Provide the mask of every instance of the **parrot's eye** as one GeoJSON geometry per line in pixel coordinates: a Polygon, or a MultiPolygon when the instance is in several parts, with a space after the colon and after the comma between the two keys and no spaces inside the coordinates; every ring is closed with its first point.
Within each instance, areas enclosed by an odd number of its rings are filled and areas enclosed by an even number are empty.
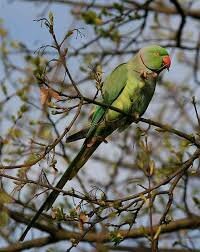
{"type": "Polygon", "coordinates": [[[154,51],[154,56],[160,56],[160,54],[157,50],[155,53],[154,51]]]}

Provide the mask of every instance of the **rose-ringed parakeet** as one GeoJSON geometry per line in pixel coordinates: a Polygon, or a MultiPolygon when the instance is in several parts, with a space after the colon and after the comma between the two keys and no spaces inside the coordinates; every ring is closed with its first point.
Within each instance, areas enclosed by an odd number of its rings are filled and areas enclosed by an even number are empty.
{"type": "MultiPolygon", "coordinates": [[[[165,69],[169,69],[171,62],[169,55],[166,49],[157,45],[150,45],[139,50],[139,52],[126,63],[121,64],[115,68],[109,76],[105,80],[102,90],[102,102],[108,106],[97,106],[91,120],[90,128],[74,135],[68,138],[67,141],[71,141],[79,139],[83,137],[82,133],[85,133],[86,138],[80,150],[60,179],[56,186],[57,188],[62,189],[67,181],[71,180],[77,173],[79,170],[87,161],[100,144],[104,141],[107,136],[117,129],[124,129],[133,122],[125,114],[134,115],[135,118],[139,118],[146,110],[151,100],[154,93],[157,79],[160,72],[165,69]],[[124,114],[113,110],[109,106],[117,108],[124,112],[124,114]]],[[[21,242],[24,239],[27,233],[44,210],[49,210],[60,193],[57,191],[52,191],[37,212],[20,238],[21,242]]]]}

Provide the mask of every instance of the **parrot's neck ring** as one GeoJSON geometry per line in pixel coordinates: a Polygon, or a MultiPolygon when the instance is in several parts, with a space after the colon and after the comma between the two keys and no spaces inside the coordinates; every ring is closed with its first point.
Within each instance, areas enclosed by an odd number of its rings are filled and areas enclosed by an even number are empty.
{"type": "Polygon", "coordinates": [[[144,66],[151,71],[157,73],[158,74],[167,67],[166,66],[166,65],[161,66],[159,69],[151,68],[146,65],[143,59],[141,54],[139,54],[140,56],[140,58],[144,66]]]}

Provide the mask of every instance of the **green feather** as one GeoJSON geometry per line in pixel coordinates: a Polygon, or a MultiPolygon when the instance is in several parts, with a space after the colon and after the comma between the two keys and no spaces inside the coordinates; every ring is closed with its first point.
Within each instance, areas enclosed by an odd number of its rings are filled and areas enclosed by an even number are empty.
{"type": "Polygon", "coordinates": [[[128,64],[124,63],[116,67],[111,74],[107,77],[105,81],[102,89],[103,91],[103,102],[109,105],[111,105],[118,97],[124,88],[126,84],[128,72],[127,65],[128,64]]]}

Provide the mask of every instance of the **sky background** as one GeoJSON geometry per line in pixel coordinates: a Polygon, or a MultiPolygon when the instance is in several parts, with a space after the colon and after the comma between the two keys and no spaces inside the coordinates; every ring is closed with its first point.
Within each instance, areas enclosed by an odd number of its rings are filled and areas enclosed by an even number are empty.
{"type": "MultiPolygon", "coordinates": [[[[50,6],[46,3],[41,5],[22,1],[18,0],[14,1],[4,0],[0,0],[0,16],[4,21],[5,28],[9,31],[9,37],[13,40],[19,41],[23,41],[28,47],[35,50],[42,45],[47,44],[51,42],[50,36],[47,29],[41,28],[40,23],[35,22],[32,20],[42,17],[46,16],[49,11],[53,12],[55,19],[55,25],[57,37],[61,39],[64,33],[69,29],[74,26],[80,28],[83,24],[78,21],[73,21],[70,14],[70,9],[66,6],[58,4],[51,4],[50,6]],[[46,11],[48,7],[48,11],[46,11]]],[[[181,78],[184,79],[184,75],[188,75],[187,74],[188,69],[182,65],[176,63],[173,59],[173,50],[171,50],[172,56],[172,62],[173,66],[168,74],[167,71],[164,75],[166,79],[172,79],[176,81],[177,85],[181,84],[181,78]]],[[[84,32],[85,36],[77,41],[74,37],[71,42],[73,46],[73,41],[76,42],[76,46],[86,42],[90,34],[91,31],[89,26],[84,25],[84,32]]],[[[152,104],[150,109],[148,109],[147,113],[152,115],[156,109],[156,105],[159,104],[159,95],[160,89],[158,88],[154,97],[154,107],[152,104]]],[[[70,67],[76,74],[76,69],[78,62],[74,61],[70,67]]],[[[117,62],[111,62],[109,71],[117,62]]],[[[101,171],[97,169],[97,173],[92,175],[102,175],[101,171]]],[[[194,26],[196,27],[191,27],[191,30],[195,29],[199,26],[194,26]]],[[[199,89],[200,88],[196,89],[196,94],[198,94],[199,89]]],[[[193,84],[190,79],[190,85],[194,85],[193,84]]],[[[20,60],[17,56],[16,61],[20,60]]],[[[174,19],[175,23],[177,20],[175,17],[174,19]]],[[[187,32],[190,32],[189,28],[187,32]]],[[[0,73],[1,71],[1,65],[0,67],[0,73]]],[[[101,147],[105,149],[105,146],[101,147]]],[[[198,2],[197,5],[198,8],[198,2]]]]}
{"type": "Polygon", "coordinates": [[[48,5],[48,10],[52,10],[56,17],[56,25],[57,25],[56,29],[59,37],[61,35],[61,31],[66,30],[69,25],[71,21],[70,15],[65,15],[69,10],[67,6],[63,7],[59,4],[52,4],[49,7],[48,4],[37,4],[29,2],[26,2],[18,0],[17,1],[1,0],[0,3],[0,16],[5,20],[5,25],[9,31],[10,37],[17,40],[26,42],[31,48],[33,46],[37,48],[45,41],[49,39],[49,35],[48,32],[40,28],[42,27],[32,20],[42,17],[40,16],[45,16],[45,10],[48,5]],[[63,28],[59,29],[59,27],[61,24],[63,28]]]}

